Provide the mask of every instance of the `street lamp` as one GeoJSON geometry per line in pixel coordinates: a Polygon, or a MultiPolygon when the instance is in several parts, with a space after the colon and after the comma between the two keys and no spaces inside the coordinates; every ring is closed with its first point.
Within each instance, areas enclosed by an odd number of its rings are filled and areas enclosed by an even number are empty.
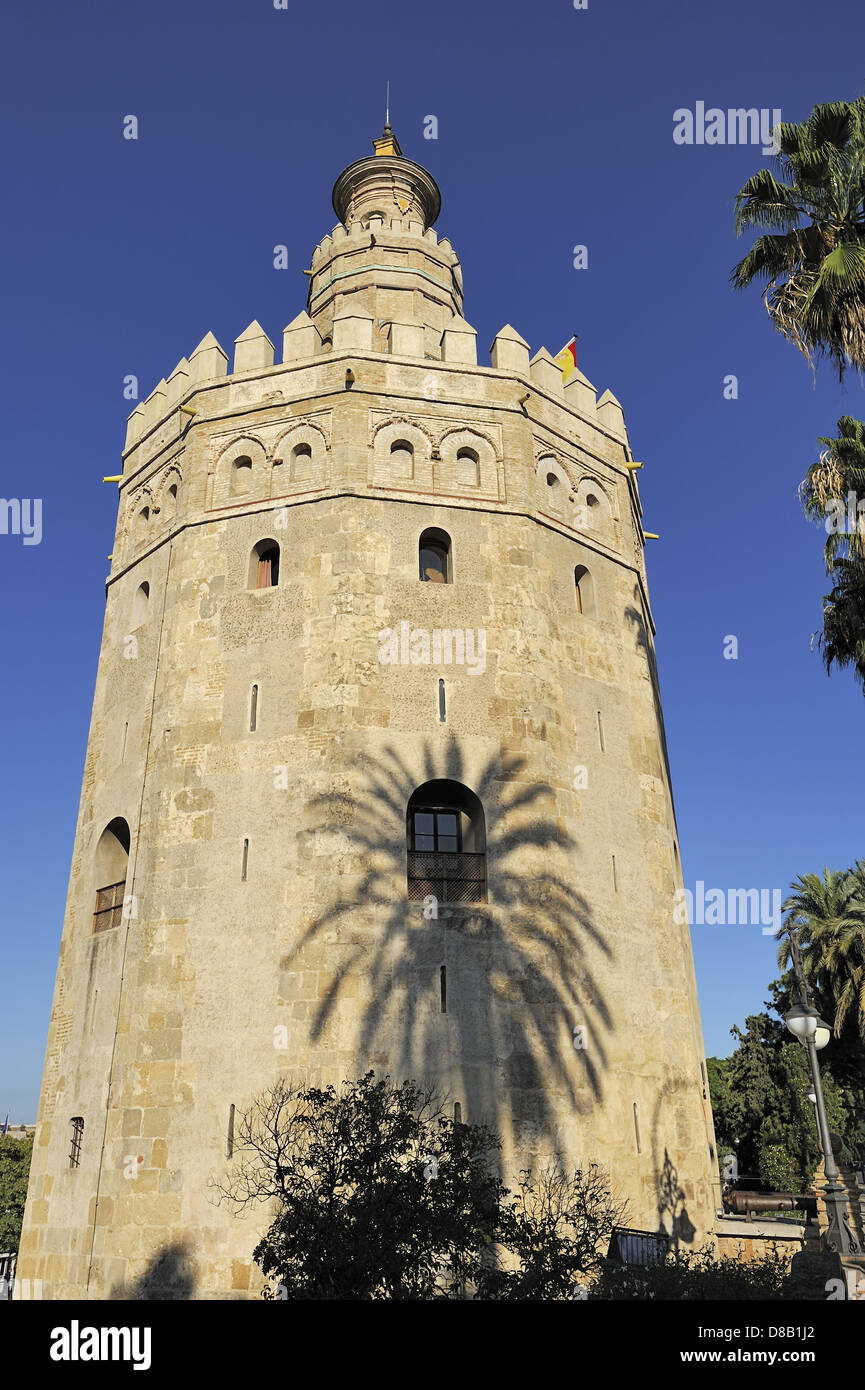
{"type": "Polygon", "coordinates": [[[824,1240],[827,1250],[843,1255],[859,1253],[859,1245],[848,1223],[846,1193],[838,1180],[839,1174],[833,1151],[826,1113],[817,1051],[829,1041],[831,1030],[810,1003],[810,993],[802,965],[799,943],[791,926],[787,926],[794,972],[799,998],[785,1016],[786,1027],[807,1051],[811,1075],[819,1139],[824,1157],[825,1180],[823,1195],[827,1213],[828,1225],[824,1240]]]}
{"type": "Polygon", "coordinates": [[[828,1043],[831,1037],[832,1031],[829,1025],[818,1015],[814,1044],[817,1051],[821,1051],[828,1043]]]}
{"type": "Polygon", "coordinates": [[[826,1046],[831,1036],[830,1026],[822,1019],[815,1009],[806,1004],[796,1003],[785,1016],[787,1027],[802,1044],[812,1040],[818,1052],[826,1046]]]}

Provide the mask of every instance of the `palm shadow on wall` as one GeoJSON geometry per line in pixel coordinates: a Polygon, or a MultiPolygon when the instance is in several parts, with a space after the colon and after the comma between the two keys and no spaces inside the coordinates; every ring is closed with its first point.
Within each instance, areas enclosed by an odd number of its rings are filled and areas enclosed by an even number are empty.
{"type": "Polygon", "coordinates": [[[365,759],[366,791],[363,800],[333,791],[314,800],[310,814],[324,835],[336,825],[364,866],[363,882],[337,894],[327,911],[307,924],[284,969],[296,969],[305,949],[324,940],[340,942],[341,962],[312,1017],[312,1038],[318,1041],[344,1008],[353,1008],[348,983],[361,972],[369,985],[357,1019],[356,1050],[372,1064],[385,1061],[390,1074],[441,1084],[443,1068],[469,1105],[464,1118],[504,1127],[557,1152],[565,1142],[554,1115],[585,1113],[601,1100],[610,1017],[595,971],[598,958],[613,958],[584,897],[573,887],[577,877],[576,844],[542,807],[552,794],[546,785],[521,779],[523,759],[490,760],[477,782],[468,780],[460,745],[453,739],[445,751],[425,748],[422,767],[409,767],[392,747],[377,759],[365,759]],[[440,778],[471,786],[485,808],[487,903],[474,906],[438,905],[438,918],[425,918],[422,903],[408,903],[406,879],[406,821],[408,801],[417,787],[440,778]],[[440,964],[448,966],[448,996],[446,1023],[439,996],[440,964]]]}

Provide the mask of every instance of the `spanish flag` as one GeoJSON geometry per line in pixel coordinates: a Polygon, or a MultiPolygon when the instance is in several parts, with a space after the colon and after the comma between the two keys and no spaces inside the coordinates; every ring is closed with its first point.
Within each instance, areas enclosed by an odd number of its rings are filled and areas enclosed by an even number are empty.
{"type": "Polygon", "coordinates": [[[575,348],[576,336],[574,336],[553,359],[562,366],[563,382],[567,382],[569,377],[576,367],[576,353],[575,348]]]}

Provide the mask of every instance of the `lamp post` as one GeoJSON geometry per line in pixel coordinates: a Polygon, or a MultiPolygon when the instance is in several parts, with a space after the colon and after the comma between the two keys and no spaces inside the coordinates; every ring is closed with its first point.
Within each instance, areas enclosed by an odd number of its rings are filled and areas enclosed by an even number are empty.
{"type": "Polygon", "coordinates": [[[799,997],[785,1016],[785,1022],[788,1029],[806,1049],[811,1073],[819,1139],[824,1157],[825,1182],[823,1192],[828,1222],[823,1244],[828,1250],[843,1255],[859,1253],[859,1246],[847,1220],[846,1193],[838,1180],[839,1174],[833,1151],[826,1113],[817,1052],[829,1042],[832,1031],[812,1006],[809,988],[805,977],[798,940],[792,927],[787,926],[791,949],[794,975],[799,997]]]}

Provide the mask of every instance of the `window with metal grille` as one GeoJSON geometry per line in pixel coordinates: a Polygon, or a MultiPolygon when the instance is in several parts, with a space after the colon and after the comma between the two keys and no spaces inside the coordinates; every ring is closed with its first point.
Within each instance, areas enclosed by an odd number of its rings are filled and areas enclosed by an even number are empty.
{"type": "Polygon", "coordinates": [[[441,780],[426,784],[413,795],[408,807],[407,886],[409,901],[421,901],[430,895],[439,901],[457,904],[473,904],[486,902],[485,847],[482,808],[477,796],[459,784],[441,780]]]}
{"type": "Polygon", "coordinates": [[[95,908],[93,916],[93,931],[97,932],[119,926],[122,919],[122,912],[126,880],[124,879],[96,890],[95,903],[95,908]]]}
{"type": "Polygon", "coordinates": [[[93,880],[95,896],[92,929],[94,933],[118,927],[123,919],[123,909],[128,868],[130,837],[128,823],[119,816],[108,824],[97,842],[93,871],[93,880]]]}
{"type": "Polygon", "coordinates": [[[84,1117],[77,1116],[70,1119],[70,1135],[69,1168],[77,1168],[80,1164],[80,1158],[84,1129],[84,1117]]]}
{"type": "Polygon", "coordinates": [[[448,854],[420,851],[408,851],[408,900],[418,902],[431,895],[440,901],[456,904],[478,904],[486,901],[484,858],[482,854],[464,852],[448,854]]]}

